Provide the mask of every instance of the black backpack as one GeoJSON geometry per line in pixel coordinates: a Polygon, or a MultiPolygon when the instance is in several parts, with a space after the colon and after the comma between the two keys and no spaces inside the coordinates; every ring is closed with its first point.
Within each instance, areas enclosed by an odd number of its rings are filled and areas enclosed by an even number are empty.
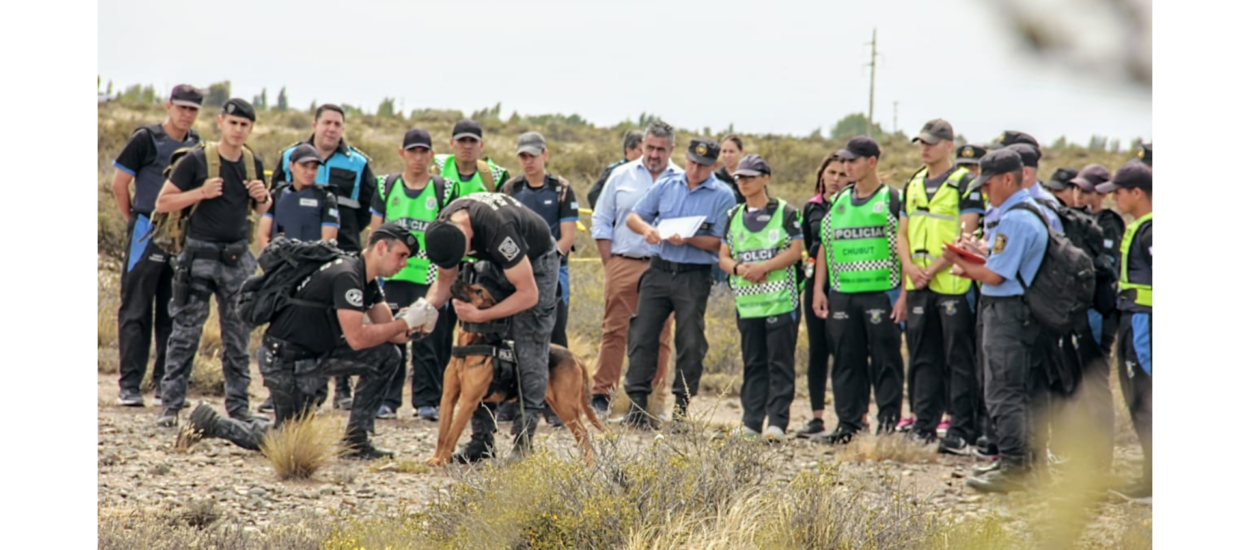
{"type": "Polygon", "coordinates": [[[1056,212],[1063,226],[1065,235],[1071,243],[1081,249],[1091,258],[1095,271],[1094,296],[1091,307],[1104,315],[1109,313],[1116,308],[1116,283],[1118,276],[1114,263],[1114,259],[1105,253],[1104,231],[1095,217],[1083,210],[1057,205],[1051,209],[1056,212]]]}
{"type": "Polygon", "coordinates": [[[294,295],[299,286],[326,264],[338,259],[351,258],[349,254],[324,241],[299,241],[280,236],[274,239],[262,252],[258,260],[262,273],[245,280],[238,298],[238,311],[241,319],[253,327],[271,322],[278,312],[290,306],[299,306],[322,310],[328,310],[333,304],[297,299],[294,295]]]}
{"type": "Polygon", "coordinates": [[[1031,285],[1026,285],[1018,272],[1017,278],[1024,289],[1024,299],[1033,315],[1041,325],[1059,334],[1068,334],[1086,322],[1087,310],[1094,304],[1095,268],[1090,255],[1066,237],[1051,229],[1044,215],[1037,207],[1021,202],[1008,210],[1024,209],[1032,212],[1048,230],[1048,240],[1044,256],[1031,285]]]}

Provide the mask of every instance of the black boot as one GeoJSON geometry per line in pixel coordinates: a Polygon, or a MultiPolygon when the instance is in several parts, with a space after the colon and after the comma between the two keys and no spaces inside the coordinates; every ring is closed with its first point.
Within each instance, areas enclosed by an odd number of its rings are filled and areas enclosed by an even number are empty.
{"type": "Polygon", "coordinates": [[[392,458],[396,455],[393,450],[376,447],[368,440],[357,440],[359,441],[349,442],[346,445],[349,450],[344,456],[346,458],[358,460],[374,460],[382,458],[392,458]]]}
{"type": "Polygon", "coordinates": [[[492,434],[486,433],[482,434],[474,433],[468,443],[464,445],[461,450],[452,455],[451,460],[456,463],[469,464],[494,457],[494,439],[492,434]]]}
{"type": "Polygon", "coordinates": [[[207,403],[200,402],[190,415],[188,419],[189,426],[200,434],[200,437],[207,438],[213,438],[218,437],[218,428],[221,418],[220,414],[207,403]]]}
{"type": "Polygon", "coordinates": [[[630,393],[629,396],[631,402],[629,410],[626,414],[623,419],[625,425],[632,428],[642,430],[649,430],[653,429],[649,415],[647,412],[648,393],[630,393]]]}
{"type": "MultiPolygon", "coordinates": [[[[521,411],[513,425],[514,443],[511,458],[513,460],[518,460],[523,458],[533,452],[533,441],[538,425],[538,410],[527,410],[521,411]]],[[[522,408],[518,405],[518,409],[522,408]]]]}
{"type": "Polygon", "coordinates": [[[690,428],[688,413],[689,402],[690,400],[688,395],[683,393],[674,393],[675,402],[670,424],[670,431],[674,433],[686,433],[690,428]]]}

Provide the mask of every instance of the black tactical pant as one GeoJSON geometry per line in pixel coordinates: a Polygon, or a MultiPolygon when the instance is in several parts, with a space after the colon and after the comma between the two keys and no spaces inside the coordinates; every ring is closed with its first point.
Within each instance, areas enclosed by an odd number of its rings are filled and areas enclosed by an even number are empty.
{"type": "Polygon", "coordinates": [[[629,394],[650,394],[657,366],[662,328],[670,314],[674,315],[676,327],[675,345],[677,349],[677,368],[672,387],[673,393],[693,396],[697,394],[708,347],[704,332],[705,326],[704,316],[712,282],[709,264],[676,264],[653,258],[650,266],[640,278],[638,307],[635,315],[631,318],[627,345],[629,366],[626,376],[625,390],[629,394]]]}
{"type": "Polygon", "coordinates": [[[1063,455],[1075,455],[1090,462],[1089,467],[1104,473],[1108,472],[1112,462],[1114,443],[1114,406],[1110,383],[1110,358],[1099,345],[1094,327],[1084,322],[1077,330],[1076,334],[1082,367],[1080,381],[1072,395],[1058,396],[1053,400],[1057,417],[1054,434],[1056,452],[1063,455]]]}
{"type": "Polygon", "coordinates": [[[743,357],[743,381],[741,392],[744,426],[759,432],[763,432],[763,422],[767,416],[769,426],[779,428],[784,432],[788,426],[790,409],[795,393],[795,375],[794,354],[798,327],[797,314],[790,313],[772,316],[737,320],[743,357]]]}
{"type": "Polygon", "coordinates": [[[1125,312],[1121,312],[1117,348],[1119,380],[1135,431],[1142,446],[1144,462],[1143,461],[1142,480],[1149,482],[1152,478],[1152,366],[1150,372],[1146,372],[1141,355],[1152,353],[1152,314],[1125,312]]]}
{"type": "Polygon", "coordinates": [[[901,355],[901,330],[889,317],[894,305],[886,292],[872,292],[848,294],[831,291],[828,298],[826,329],[834,359],[832,371],[834,400],[834,407],[841,427],[858,431],[866,428],[862,417],[868,412],[870,395],[875,395],[879,425],[891,428],[898,423],[901,412],[903,393],[903,363],[901,355]]]}
{"type": "Polygon", "coordinates": [[[807,378],[811,407],[812,411],[823,411],[825,406],[826,387],[830,376],[829,360],[831,356],[828,344],[825,319],[817,317],[812,307],[815,283],[814,279],[809,279],[803,294],[804,318],[807,327],[808,347],[808,367],[807,378]]]}
{"type": "Polygon", "coordinates": [[[1044,411],[1048,395],[1048,383],[1036,346],[1040,328],[1020,296],[998,297],[982,296],[984,321],[983,350],[986,362],[985,379],[987,408],[995,427],[1000,460],[1005,464],[1025,468],[1032,464],[1033,451],[1039,450],[1037,413],[1044,411]]]}
{"type": "MultiPolygon", "coordinates": [[[[408,365],[410,355],[412,368],[411,391],[412,404],[415,409],[425,406],[438,407],[441,401],[443,377],[445,369],[451,358],[454,328],[457,318],[449,302],[439,313],[435,329],[430,334],[412,342],[410,346],[400,346],[404,365],[408,365]]],[[[405,281],[393,280],[386,282],[384,290],[388,305],[394,314],[426,295],[431,286],[405,281]]],[[[396,412],[402,404],[402,392],[407,370],[403,367],[389,383],[383,403],[396,412]]]]}
{"type": "Polygon", "coordinates": [[[169,304],[172,297],[172,282],[173,270],[170,256],[150,240],[151,219],[145,214],[132,212],[127,233],[127,246],[124,269],[121,279],[121,304],[118,311],[118,343],[120,359],[119,389],[123,392],[131,391],[138,392],[148,366],[149,355],[154,331],[156,342],[156,354],[152,369],[152,380],[157,385],[156,396],[160,397],[160,385],[165,369],[167,343],[172,330],[172,320],[169,310],[169,304]]]}
{"type": "Polygon", "coordinates": [[[267,431],[281,427],[284,422],[311,412],[316,408],[316,394],[319,388],[324,388],[329,376],[346,375],[361,375],[347,425],[345,440],[351,445],[368,441],[368,433],[373,432],[375,415],[381,404],[388,382],[401,368],[401,358],[396,345],[387,343],[358,351],[343,344],[327,353],[318,355],[300,352],[290,345],[266,336],[262,348],[261,373],[273,399],[275,419],[272,423],[259,416],[248,420],[222,419],[214,436],[228,440],[243,448],[257,450],[267,431]]]}
{"type": "Polygon", "coordinates": [[[951,422],[947,437],[958,436],[967,440],[976,434],[975,421],[976,396],[978,389],[975,368],[974,330],[975,320],[966,296],[941,294],[928,289],[908,291],[906,332],[910,363],[909,382],[910,401],[916,420],[913,430],[921,434],[934,435],[944,412],[949,410],[951,422]]]}
{"type": "Polygon", "coordinates": [[[985,381],[986,363],[983,345],[984,337],[984,310],[985,302],[978,289],[976,293],[977,299],[975,304],[976,316],[974,333],[975,351],[975,372],[978,388],[975,407],[976,415],[976,426],[980,431],[980,435],[985,436],[989,444],[997,445],[992,419],[989,415],[985,400],[985,394],[986,390],[985,381]]]}

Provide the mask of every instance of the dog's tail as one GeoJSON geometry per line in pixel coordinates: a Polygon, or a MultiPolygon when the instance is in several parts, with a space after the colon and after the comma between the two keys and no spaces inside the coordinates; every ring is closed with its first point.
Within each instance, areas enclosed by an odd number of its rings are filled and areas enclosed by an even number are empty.
{"type": "Polygon", "coordinates": [[[586,363],[579,357],[575,354],[571,354],[582,373],[583,385],[582,413],[584,413],[590,423],[602,433],[606,433],[607,429],[597,415],[591,404],[592,395],[591,382],[592,376],[586,363]]]}

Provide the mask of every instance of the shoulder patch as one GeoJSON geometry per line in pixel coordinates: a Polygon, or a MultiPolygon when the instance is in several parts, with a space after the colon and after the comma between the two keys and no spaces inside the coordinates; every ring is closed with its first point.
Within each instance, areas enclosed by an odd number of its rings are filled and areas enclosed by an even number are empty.
{"type": "Polygon", "coordinates": [[[509,261],[515,260],[520,251],[518,245],[509,237],[505,237],[498,247],[498,252],[509,261]]]}
{"type": "Polygon", "coordinates": [[[363,307],[363,292],[359,289],[349,289],[345,294],[344,299],[351,305],[358,307],[363,307]]]}
{"type": "Polygon", "coordinates": [[[1002,253],[1007,243],[1007,239],[1006,235],[1002,233],[995,234],[996,235],[992,250],[993,253],[996,254],[1002,253]]]}

